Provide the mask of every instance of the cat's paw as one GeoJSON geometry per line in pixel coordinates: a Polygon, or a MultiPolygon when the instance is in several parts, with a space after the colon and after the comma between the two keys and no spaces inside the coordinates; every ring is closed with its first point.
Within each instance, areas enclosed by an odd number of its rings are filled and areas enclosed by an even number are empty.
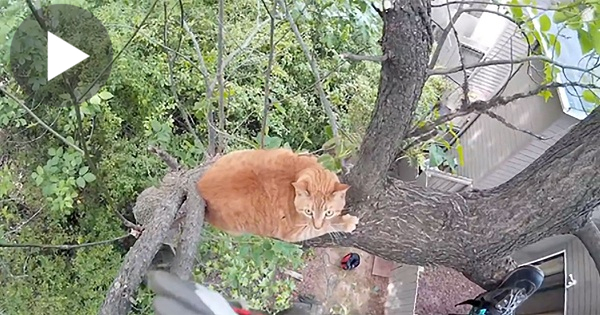
{"type": "Polygon", "coordinates": [[[349,233],[354,231],[359,221],[358,217],[346,214],[342,216],[343,224],[343,232],[345,232],[349,233]]]}

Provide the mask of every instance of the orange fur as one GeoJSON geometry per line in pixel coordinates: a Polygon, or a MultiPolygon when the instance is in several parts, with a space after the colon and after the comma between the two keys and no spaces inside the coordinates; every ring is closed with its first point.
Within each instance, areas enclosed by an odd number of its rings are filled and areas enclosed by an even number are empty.
{"type": "Polygon", "coordinates": [[[345,194],[350,186],[340,183],[336,175],[319,164],[315,156],[299,155],[288,149],[271,149],[269,150],[245,150],[235,151],[225,155],[215,162],[203,175],[197,183],[198,192],[207,202],[206,221],[216,227],[233,235],[250,234],[275,238],[290,242],[297,242],[334,232],[352,232],[356,227],[358,217],[340,214],[345,205],[345,194]]]}

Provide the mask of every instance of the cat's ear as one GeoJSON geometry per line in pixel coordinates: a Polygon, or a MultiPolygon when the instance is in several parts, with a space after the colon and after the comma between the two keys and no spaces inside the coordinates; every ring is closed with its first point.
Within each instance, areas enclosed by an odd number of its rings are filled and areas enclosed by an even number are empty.
{"type": "Polygon", "coordinates": [[[293,187],[294,186],[297,197],[298,196],[308,197],[309,195],[308,191],[307,190],[307,182],[305,181],[295,181],[297,182],[292,182],[293,187]]]}
{"type": "Polygon", "coordinates": [[[346,193],[347,191],[350,187],[350,185],[341,183],[337,182],[339,183],[335,183],[334,187],[334,191],[332,194],[333,197],[338,197],[345,198],[346,193]]]}

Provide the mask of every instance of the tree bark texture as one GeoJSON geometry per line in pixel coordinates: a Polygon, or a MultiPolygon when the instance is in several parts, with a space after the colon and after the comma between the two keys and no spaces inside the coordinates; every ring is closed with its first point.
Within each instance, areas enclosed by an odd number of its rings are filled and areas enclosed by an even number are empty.
{"type": "MultiPolygon", "coordinates": [[[[527,168],[507,183],[489,190],[452,193],[437,191],[397,180],[386,175],[399,143],[405,136],[424,82],[431,39],[428,29],[430,25],[428,3],[413,1],[396,1],[383,13],[384,25],[383,48],[385,59],[382,64],[380,88],[376,108],[362,144],[358,163],[343,180],[352,186],[348,194],[349,210],[362,218],[356,231],[337,240],[339,245],[354,246],[392,261],[418,265],[443,265],[460,271],[471,280],[485,288],[492,286],[509,270],[516,265],[509,256],[514,250],[552,235],[574,232],[584,222],[588,220],[591,212],[600,202],[600,111],[596,110],[527,168]]],[[[326,236],[304,243],[317,246],[331,245],[333,240],[326,236]]]]}
{"type": "Polygon", "coordinates": [[[584,245],[588,251],[594,262],[599,275],[600,277],[600,231],[596,223],[590,220],[579,230],[575,234],[584,245]]]}
{"type": "MultiPolygon", "coordinates": [[[[355,165],[341,180],[351,186],[347,196],[348,211],[359,216],[360,222],[355,232],[334,238],[328,235],[304,242],[307,246],[353,246],[394,262],[425,266],[442,265],[460,271],[468,278],[484,288],[490,288],[515,265],[510,256],[514,250],[553,235],[579,232],[582,241],[597,238],[597,230],[586,229],[592,210],[600,204],[600,109],[595,110],[527,168],[505,184],[483,191],[476,190],[460,193],[442,192],[392,178],[387,175],[401,142],[407,135],[415,108],[423,88],[432,42],[429,0],[386,0],[382,14],[384,24],[382,67],[377,101],[355,165]]],[[[135,207],[141,207],[139,218],[144,217],[146,231],[127,255],[119,274],[110,288],[101,314],[117,315],[126,313],[131,298],[161,244],[173,236],[167,233],[178,215],[186,217],[180,235],[179,256],[170,270],[185,278],[190,274],[202,223],[203,203],[191,188],[207,164],[188,171],[172,170],[159,188],[148,188],[138,199],[135,207]]]]}

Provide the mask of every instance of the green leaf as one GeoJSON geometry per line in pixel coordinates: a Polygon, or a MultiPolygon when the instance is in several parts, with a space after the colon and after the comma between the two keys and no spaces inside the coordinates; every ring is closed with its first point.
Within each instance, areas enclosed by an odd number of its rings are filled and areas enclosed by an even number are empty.
{"type": "Polygon", "coordinates": [[[567,20],[567,16],[564,13],[560,11],[556,11],[553,16],[553,21],[556,25],[557,24],[561,23],[567,20]]]}
{"type": "Polygon", "coordinates": [[[582,29],[578,29],[577,32],[580,45],[583,56],[594,49],[594,44],[591,35],[587,32],[582,29]]]}
{"type": "Polygon", "coordinates": [[[92,96],[88,102],[91,104],[99,105],[101,102],[101,100],[99,96],[97,95],[93,95],[95,96],[92,96]]]}
{"type": "Polygon", "coordinates": [[[101,92],[97,95],[103,100],[108,100],[112,98],[113,96],[110,92],[106,91],[102,91],[104,92],[101,92]]]}
{"type": "Polygon", "coordinates": [[[549,31],[551,27],[551,23],[552,23],[549,17],[545,14],[541,16],[539,20],[541,33],[542,32],[547,32],[549,31]]]}
{"type": "Polygon", "coordinates": [[[80,177],[79,177],[76,179],[76,183],[79,187],[84,188],[85,188],[86,182],[84,178],[80,177]]]}
{"type": "Polygon", "coordinates": [[[35,182],[37,186],[40,186],[42,183],[44,179],[42,176],[38,176],[35,178],[35,182]]]}
{"type": "Polygon", "coordinates": [[[95,179],[96,181],[96,176],[94,174],[90,173],[86,173],[83,177],[85,180],[85,181],[89,183],[94,181],[95,179]]]}
{"type": "Polygon", "coordinates": [[[600,55],[600,21],[595,21],[594,23],[590,23],[589,26],[589,34],[592,40],[592,41],[595,51],[596,54],[600,55]]]}
{"type": "Polygon", "coordinates": [[[329,154],[325,153],[318,158],[318,162],[322,164],[325,168],[330,170],[332,171],[336,171],[336,162],[334,158],[329,154]]]}
{"type": "Polygon", "coordinates": [[[539,93],[539,95],[543,97],[546,102],[552,97],[552,93],[548,90],[545,90],[539,93]]]}
{"type": "Polygon", "coordinates": [[[553,34],[548,34],[547,38],[548,38],[549,45],[550,47],[549,48],[551,52],[553,51],[556,57],[560,56],[561,52],[561,45],[560,41],[557,40],[557,36],[553,34]]]}
{"type": "Polygon", "coordinates": [[[582,92],[582,98],[586,101],[590,103],[598,103],[600,100],[596,94],[592,91],[588,89],[582,92]]]}
{"type": "Polygon", "coordinates": [[[48,151],[48,155],[53,156],[56,154],[56,149],[54,148],[49,148],[48,151]]]}
{"type": "Polygon", "coordinates": [[[459,143],[456,147],[457,154],[458,156],[459,164],[460,166],[464,166],[464,153],[463,146],[460,144],[459,143]]]}
{"type": "Polygon", "coordinates": [[[272,148],[279,148],[281,145],[283,141],[283,139],[276,137],[265,136],[264,141],[265,148],[271,149],[272,148]]]}
{"type": "Polygon", "coordinates": [[[85,167],[80,168],[79,173],[80,176],[86,174],[88,172],[89,168],[88,166],[83,166],[85,167]]]}
{"type": "Polygon", "coordinates": [[[429,166],[434,167],[436,167],[442,164],[444,160],[444,153],[440,147],[435,144],[431,144],[429,148],[429,166]]]}

